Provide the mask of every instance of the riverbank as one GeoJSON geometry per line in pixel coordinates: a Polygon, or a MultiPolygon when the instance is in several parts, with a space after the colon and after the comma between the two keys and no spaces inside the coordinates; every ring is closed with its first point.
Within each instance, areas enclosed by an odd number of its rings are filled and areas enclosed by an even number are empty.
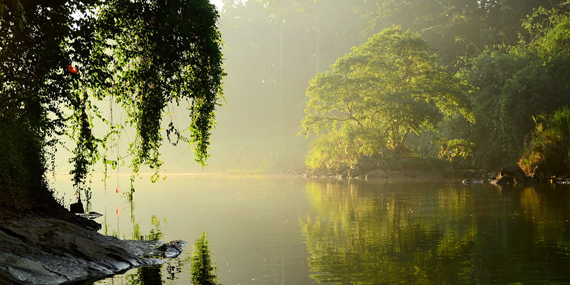
{"type": "MultiPolygon", "coordinates": [[[[56,218],[36,216],[29,216],[4,212],[0,216],[0,284],[61,284],[91,280],[96,280],[124,272],[128,269],[164,263],[164,258],[173,258],[182,253],[182,249],[187,243],[183,241],[176,241],[172,242],[123,240],[97,233],[95,229],[90,229],[78,224],[56,218]]],[[[89,221],[85,224],[94,224],[89,221]]]]}
{"type": "Polygon", "coordinates": [[[499,171],[491,171],[484,169],[456,169],[450,164],[436,158],[411,157],[389,158],[377,158],[370,156],[361,156],[356,163],[349,165],[341,165],[336,167],[312,169],[309,168],[297,170],[290,169],[287,174],[293,176],[298,176],[318,178],[319,177],[349,179],[374,180],[383,179],[392,180],[415,179],[488,179],[497,175],[499,171]]]}

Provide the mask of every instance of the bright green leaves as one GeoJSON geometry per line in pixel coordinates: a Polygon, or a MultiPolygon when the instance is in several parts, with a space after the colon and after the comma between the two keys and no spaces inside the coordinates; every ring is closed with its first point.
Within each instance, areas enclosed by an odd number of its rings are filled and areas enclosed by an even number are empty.
{"type": "Polygon", "coordinates": [[[21,1],[12,0],[0,3],[0,103],[7,108],[0,110],[0,117],[8,116],[20,119],[36,134],[45,148],[58,135],[66,133],[75,144],[73,151],[73,181],[78,190],[85,189],[88,174],[99,159],[115,168],[124,157],[117,155],[116,159],[108,159],[106,151],[115,146],[128,144],[132,169],[136,173],[144,164],[157,173],[161,165],[159,149],[163,140],[162,118],[167,107],[183,105],[188,111],[188,127],[169,129],[169,134],[195,147],[196,160],[202,165],[206,163],[210,132],[214,125],[215,109],[222,96],[222,79],[225,74],[222,68],[221,35],[217,27],[218,12],[207,0],[183,1],[110,0],[21,1]],[[119,142],[120,133],[136,131],[130,142],[119,142]],[[109,133],[100,135],[92,130],[100,123],[109,133]],[[66,68],[69,64],[79,68],[78,74],[70,74],[66,68]],[[127,115],[113,118],[113,108],[122,110],[127,115]],[[111,110],[107,112],[102,106],[109,105],[111,110]]]}
{"type": "Polygon", "coordinates": [[[557,9],[546,9],[542,7],[536,10],[533,14],[529,15],[522,25],[525,30],[524,36],[519,43],[530,51],[535,52],[540,58],[551,59],[562,56],[566,57],[570,56],[570,15],[564,11],[565,7],[563,6],[557,9]]]}
{"type": "Polygon", "coordinates": [[[101,36],[100,48],[97,54],[107,68],[108,78],[114,78],[113,88],[123,91],[115,93],[116,98],[135,112],[130,113],[134,118],[139,140],[133,145],[134,165],[147,164],[155,170],[161,163],[158,159],[158,149],[162,143],[161,124],[164,108],[170,103],[178,104],[187,103],[191,123],[188,128],[191,140],[181,138],[183,131],[169,129],[169,133],[177,136],[177,141],[181,139],[195,146],[196,160],[203,166],[207,158],[210,131],[214,124],[214,112],[221,95],[221,81],[224,75],[222,68],[221,36],[216,26],[218,15],[214,7],[207,0],[199,1],[158,1],[154,2],[117,0],[108,2],[101,8],[98,29],[101,36]]]}
{"type": "Polygon", "coordinates": [[[465,71],[466,77],[471,85],[475,87],[473,104],[478,123],[463,135],[466,140],[474,142],[476,147],[474,157],[476,162],[487,167],[499,167],[517,162],[524,151],[525,141],[534,126],[531,117],[543,113],[550,113],[562,106],[570,104],[570,86],[567,82],[570,77],[570,55],[568,51],[570,46],[570,15],[562,10],[547,10],[540,8],[523,23],[524,33],[520,35],[519,45],[496,49],[488,48],[469,62],[473,66],[465,71]]]}
{"type": "Polygon", "coordinates": [[[430,53],[430,47],[418,34],[396,28],[386,29],[370,38],[368,42],[358,47],[331,66],[332,71],[322,73],[313,78],[307,92],[308,100],[306,110],[307,116],[302,122],[302,131],[305,135],[312,131],[316,133],[327,132],[336,134],[329,135],[329,139],[319,141],[319,145],[330,144],[331,140],[344,141],[336,146],[342,146],[351,158],[358,154],[402,153],[408,151],[405,145],[405,137],[412,132],[419,134],[427,129],[433,129],[440,118],[461,112],[468,120],[473,121],[467,94],[467,87],[465,83],[446,72],[444,68],[438,65],[438,57],[430,53]],[[343,140],[338,140],[338,134],[342,134],[343,140]]]}
{"type": "Polygon", "coordinates": [[[519,162],[519,164],[526,173],[533,173],[542,177],[561,176],[567,174],[570,169],[570,108],[566,106],[548,115],[542,114],[533,118],[535,123],[535,129],[531,134],[531,138],[528,146],[519,162]]]}

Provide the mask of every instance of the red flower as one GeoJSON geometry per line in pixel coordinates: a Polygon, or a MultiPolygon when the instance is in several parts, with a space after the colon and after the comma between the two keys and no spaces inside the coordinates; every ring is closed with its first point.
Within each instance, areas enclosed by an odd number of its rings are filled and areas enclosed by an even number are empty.
{"type": "Polygon", "coordinates": [[[78,72],[78,69],[75,67],[71,65],[69,65],[68,64],[67,69],[70,73],[75,74],[78,72]]]}

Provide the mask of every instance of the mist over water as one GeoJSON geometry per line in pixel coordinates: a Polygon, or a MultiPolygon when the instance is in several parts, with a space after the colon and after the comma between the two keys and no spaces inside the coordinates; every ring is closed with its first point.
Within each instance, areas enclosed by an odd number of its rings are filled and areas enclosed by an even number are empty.
{"type": "MultiPolygon", "coordinates": [[[[100,234],[126,239],[171,241],[179,239],[189,242],[182,255],[157,266],[141,268],[94,282],[98,284],[190,284],[195,240],[201,238],[221,284],[570,284],[570,110],[570,7],[566,0],[437,0],[415,1],[369,0],[211,0],[219,11],[219,22],[211,5],[190,1],[103,1],[83,10],[66,2],[34,5],[18,0],[0,6],[0,27],[8,36],[0,39],[0,95],[0,138],[4,145],[0,170],[2,215],[30,211],[30,217],[52,215],[48,190],[67,208],[79,199],[88,211],[102,213],[100,234]],[[224,72],[224,97],[216,105],[224,72]],[[209,157],[203,168],[195,160],[194,146],[199,160],[209,157]],[[218,30],[223,38],[223,73],[218,30]],[[461,184],[459,179],[441,179],[464,176],[474,179],[461,184]],[[489,185],[486,180],[510,184],[506,186],[489,185]],[[133,7],[145,7],[141,18],[133,7]],[[208,132],[216,111],[216,126],[208,132]]],[[[6,238],[28,239],[7,229],[6,238]]],[[[81,249],[71,249],[82,258],[81,249]]]]}
{"type": "MultiPolygon", "coordinates": [[[[570,265],[570,224],[569,187],[565,185],[551,185],[544,187],[501,187],[490,185],[467,186],[452,182],[371,182],[318,179],[298,179],[275,176],[253,177],[205,175],[175,175],[156,185],[141,180],[134,201],[130,203],[120,194],[97,183],[90,209],[105,214],[97,220],[103,224],[102,233],[128,239],[138,236],[160,236],[163,241],[181,239],[192,243],[206,231],[219,282],[223,284],[431,284],[443,282],[452,284],[569,283],[570,275],[565,268],[570,265]]],[[[166,262],[153,276],[160,276],[159,284],[188,284],[190,277],[190,258],[193,248],[189,244],[180,257],[166,262]]],[[[134,280],[148,280],[148,274],[136,268],[122,275],[100,281],[95,284],[128,284],[134,280]]],[[[59,188],[70,194],[71,189],[58,182],[59,188]]]]}

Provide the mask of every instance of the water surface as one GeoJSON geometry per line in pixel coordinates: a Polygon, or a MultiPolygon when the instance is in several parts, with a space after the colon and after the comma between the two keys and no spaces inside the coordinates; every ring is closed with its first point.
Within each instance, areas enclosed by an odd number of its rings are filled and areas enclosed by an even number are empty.
{"type": "MultiPolygon", "coordinates": [[[[566,185],[547,185],[539,187],[501,187],[490,185],[463,185],[454,181],[374,182],[276,177],[236,177],[201,175],[170,175],[167,180],[151,185],[146,177],[138,181],[134,200],[131,204],[122,194],[115,191],[116,184],[128,189],[128,176],[111,177],[107,189],[94,183],[91,210],[106,214],[97,220],[104,225],[101,233],[127,238],[160,238],[165,241],[180,239],[193,243],[203,232],[207,233],[219,281],[223,284],[570,284],[570,188],[566,185]]],[[[99,281],[95,284],[189,284],[192,247],[188,245],[183,255],[157,268],[134,269],[122,275],[99,281]]],[[[72,189],[64,185],[66,177],[59,177],[55,185],[70,201],[72,189]]]]}

